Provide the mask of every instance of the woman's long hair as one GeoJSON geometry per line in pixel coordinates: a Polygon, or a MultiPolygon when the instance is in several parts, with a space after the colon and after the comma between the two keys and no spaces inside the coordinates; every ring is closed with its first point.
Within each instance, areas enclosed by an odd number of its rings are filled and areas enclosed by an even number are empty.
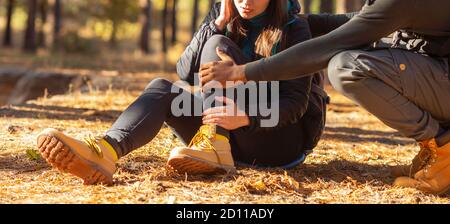
{"type": "MultiPolygon", "coordinates": [[[[280,49],[284,49],[286,44],[285,37],[286,35],[283,34],[283,26],[287,23],[288,17],[287,0],[270,0],[269,4],[266,10],[267,15],[270,15],[266,18],[268,19],[267,24],[263,30],[260,34],[255,43],[255,53],[263,57],[269,57],[272,55],[272,51],[276,44],[280,42],[280,49]]],[[[244,25],[244,20],[240,16],[235,4],[233,4],[232,19],[231,23],[229,25],[229,37],[236,43],[238,43],[247,36],[247,31],[244,25]]]]}

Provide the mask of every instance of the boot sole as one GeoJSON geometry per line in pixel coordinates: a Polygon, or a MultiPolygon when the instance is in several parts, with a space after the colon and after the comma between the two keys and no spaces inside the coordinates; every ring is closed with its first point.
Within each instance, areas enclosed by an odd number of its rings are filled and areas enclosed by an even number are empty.
{"type": "Polygon", "coordinates": [[[112,175],[107,172],[97,165],[91,162],[86,160],[81,157],[63,142],[57,138],[53,136],[49,135],[42,135],[38,137],[38,147],[41,154],[44,159],[53,167],[63,172],[72,174],[82,179],[85,185],[92,185],[99,184],[112,185],[112,175]]]}
{"type": "Polygon", "coordinates": [[[185,155],[183,156],[173,157],[168,161],[167,165],[179,173],[182,174],[186,173],[191,175],[210,174],[210,175],[214,174],[218,174],[235,173],[236,171],[235,167],[228,166],[215,164],[208,161],[203,160],[185,155]]]}
{"type": "MultiPolygon", "coordinates": [[[[446,188],[445,190],[438,192],[434,192],[426,190],[423,190],[423,192],[431,195],[442,196],[447,195],[445,194],[450,193],[450,187],[446,188]]],[[[412,188],[416,189],[421,190],[415,187],[412,188]]]]}
{"type": "Polygon", "coordinates": [[[437,194],[438,196],[442,196],[448,194],[446,193],[450,193],[450,187],[447,188],[447,189],[437,194]]]}

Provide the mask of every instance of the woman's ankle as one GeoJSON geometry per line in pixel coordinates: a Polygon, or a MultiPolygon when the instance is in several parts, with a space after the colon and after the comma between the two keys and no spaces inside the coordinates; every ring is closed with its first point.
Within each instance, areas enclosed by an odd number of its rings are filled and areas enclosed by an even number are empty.
{"type": "Polygon", "coordinates": [[[216,134],[226,137],[228,139],[230,139],[230,135],[229,131],[219,126],[216,126],[216,134]]]}
{"type": "Polygon", "coordinates": [[[106,134],[103,138],[105,145],[111,152],[112,153],[116,155],[117,160],[119,160],[122,156],[123,158],[122,152],[121,154],[120,146],[116,140],[107,135],[106,134]]]}

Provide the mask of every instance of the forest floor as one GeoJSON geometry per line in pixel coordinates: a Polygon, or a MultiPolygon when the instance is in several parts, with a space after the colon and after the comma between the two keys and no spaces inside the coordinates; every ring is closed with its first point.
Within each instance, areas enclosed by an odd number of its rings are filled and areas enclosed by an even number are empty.
{"type": "MultiPolygon", "coordinates": [[[[419,150],[414,141],[407,139],[384,125],[372,115],[329,88],[327,90],[333,99],[328,109],[328,117],[325,134],[315,151],[308,157],[305,163],[292,170],[272,169],[255,169],[240,167],[235,175],[205,176],[189,176],[176,174],[167,169],[165,165],[171,148],[182,145],[165,126],[152,142],[120,160],[113,186],[84,186],[78,178],[56,171],[34,153],[36,149],[36,137],[39,132],[48,127],[57,128],[74,137],[81,138],[91,133],[98,136],[108,129],[121,112],[133,101],[148,82],[155,77],[176,77],[174,73],[146,73],[143,66],[141,71],[130,71],[129,75],[120,73],[116,75],[124,75],[123,81],[139,82],[138,87],[131,90],[112,89],[101,91],[93,89],[86,93],[72,92],[62,95],[42,98],[18,105],[0,107],[0,203],[252,203],[428,203],[450,203],[450,196],[439,197],[425,194],[413,189],[396,188],[391,185],[394,180],[389,171],[391,167],[409,163],[419,150]]],[[[5,57],[0,57],[0,61],[5,62],[5,57]]],[[[8,56],[8,61],[16,58],[8,56]]]]}
{"type": "Polygon", "coordinates": [[[165,67],[172,68],[176,55],[169,56],[169,64],[164,66],[161,57],[145,56],[138,54],[107,54],[103,56],[54,56],[41,51],[36,55],[23,55],[16,51],[2,51],[0,57],[0,65],[39,70],[53,70],[78,74],[91,74],[117,77],[121,84],[105,90],[92,89],[84,93],[73,91],[63,95],[44,97],[18,105],[0,106],[0,203],[296,203],[450,203],[450,196],[439,197],[424,194],[414,189],[399,188],[391,186],[394,179],[389,172],[391,167],[409,163],[419,150],[416,144],[383,124],[373,116],[331,89],[326,88],[332,99],[327,112],[328,117],[325,133],[318,146],[303,164],[292,170],[239,168],[235,175],[205,176],[189,176],[176,174],[166,168],[165,164],[171,148],[183,144],[165,126],[153,141],[120,160],[113,186],[84,186],[79,179],[67,174],[62,174],[52,168],[35,153],[37,134],[47,127],[56,128],[76,138],[81,138],[91,133],[99,135],[106,131],[125,108],[137,97],[148,82],[157,77],[176,79],[176,74],[172,72],[156,72],[165,67]]]}

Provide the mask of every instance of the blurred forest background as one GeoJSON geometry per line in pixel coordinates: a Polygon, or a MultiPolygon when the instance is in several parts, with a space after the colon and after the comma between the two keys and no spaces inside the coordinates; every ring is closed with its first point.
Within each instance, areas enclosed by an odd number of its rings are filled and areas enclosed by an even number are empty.
{"type": "MultiPolygon", "coordinates": [[[[208,0],[69,0],[0,0],[0,105],[23,103],[41,96],[62,94],[72,89],[77,90],[88,83],[101,89],[109,87],[141,90],[147,81],[155,77],[176,78],[175,64],[216,0],[208,0]]],[[[300,0],[304,13],[341,13],[360,10],[365,0],[300,0]]]]}
{"type": "MultiPolygon", "coordinates": [[[[144,57],[164,54],[169,63],[174,63],[211,7],[217,1],[213,0],[98,0],[0,0],[0,35],[1,39],[0,50],[2,57],[0,62],[2,65],[15,62],[3,57],[26,53],[29,58],[26,60],[34,59],[50,66],[86,67],[93,66],[93,61],[81,61],[77,63],[70,58],[60,56],[70,54],[91,56],[101,56],[114,54],[115,57],[144,57]]],[[[301,0],[304,13],[335,12],[339,13],[359,10],[363,4],[364,0],[301,0]]],[[[167,64],[161,63],[161,58],[157,57],[157,61],[160,66],[152,69],[168,69],[167,64]]],[[[105,66],[104,62],[100,66],[105,66]]]]}

